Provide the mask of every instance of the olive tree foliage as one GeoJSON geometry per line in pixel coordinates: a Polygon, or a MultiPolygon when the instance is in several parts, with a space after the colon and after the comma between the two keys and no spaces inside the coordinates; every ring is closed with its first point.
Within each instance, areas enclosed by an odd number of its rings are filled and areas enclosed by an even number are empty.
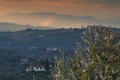
{"type": "Polygon", "coordinates": [[[113,32],[111,28],[109,28],[100,26],[98,27],[88,27],[85,29],[84,30],[82,34],[82,38],[85,44],[85,49],[82,48],[79,43],[77,43],[77,47],[74,53],[73,57],[67,58],[69,57],[64,56],[65,52],[63,50],[62,55],[62,57],[60,58],[55,58],[55,62],[54,70],[51,74],[52,79],[55,80],[120,80],[120,36],[119,32],[113,32]],[[86,55],[83,55],[83,49],[86,53],[86,55]]]}

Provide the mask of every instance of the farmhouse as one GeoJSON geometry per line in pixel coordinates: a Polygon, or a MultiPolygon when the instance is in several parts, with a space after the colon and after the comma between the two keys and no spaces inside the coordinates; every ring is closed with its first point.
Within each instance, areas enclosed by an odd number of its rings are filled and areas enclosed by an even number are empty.
{"type": "Polygon", "coordinates": [[[26,72],[30,72],[33,71],[37,72],[48,71],[46,69],[46,65],[30,65],[30,66],[26,68],[26,72]]]}
{"type": "Polygon", "coordinates": [[[53,71],[54,66],[53,63],[50,63],[48,62],[44,64],[29,64],[26,68],[26,72],[33,72],[31,71],[38,72],[42,72],[49,71],[53,71]]]}

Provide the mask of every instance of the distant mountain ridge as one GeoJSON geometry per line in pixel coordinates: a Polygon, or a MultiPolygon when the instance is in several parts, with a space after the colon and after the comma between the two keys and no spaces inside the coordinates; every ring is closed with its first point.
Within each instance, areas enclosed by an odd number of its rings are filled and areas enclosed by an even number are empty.
{"type": "Polygon", "coordinates": [[[11,21],[9,22],[14,22],[18,24],[27,24],[40,26],[44,26],[49,27],[49,26],[57,28],[64,28],[64,27],[68,28],[73,27],[77,27],[77,28],[81,26],[81,25],[85,26],[89,25],[93,25],[96,24],[94,25],[102,24],[107,26],[110,25],[114,27],[115,27],[119,28],[120,26],[120,21],[119,17],[117,20],[117,18],[101,19],[91,16],[76,16],[63,14],[59,14],[54,12],[34,12],[32,13],[15,13],[3,16],[6,19],[2,19],[2,20],[7,22],[11,21]]]}

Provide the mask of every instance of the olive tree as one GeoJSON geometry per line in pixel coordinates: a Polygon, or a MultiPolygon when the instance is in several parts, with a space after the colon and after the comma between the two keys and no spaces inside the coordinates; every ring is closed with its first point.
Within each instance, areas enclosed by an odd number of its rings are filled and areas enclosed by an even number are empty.
{"type": "MultiPolygon", "coordinates": [[[[95,26],[89,26],[83,31],[82,36],[83,41],[85,44],[85,48],[82,48],[78,42],[77,45],[77,49],[76,49],[74,54],[73,57],[67,58],[63,55],[62,57],[58,59],[57,57],[55,60],[55,65],[54,70],[51,75],[53,80],[119,80],[120,78],[120,36],[119,32],[113,32],[111,28],[109,28],[101,26],[93,27],[95,26]],[[84,51],[86,53],[83,53],[83,49],[84,51]],[[86,55],[83,55],[84,54],[86,55]]],[[[63,51],[62,54],[65,54],[63,51]]]]}

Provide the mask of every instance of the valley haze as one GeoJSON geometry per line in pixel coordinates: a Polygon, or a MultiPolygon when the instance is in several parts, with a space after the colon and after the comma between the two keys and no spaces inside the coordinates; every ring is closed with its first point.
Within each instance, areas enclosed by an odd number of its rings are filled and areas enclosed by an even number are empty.
{"type": "Polygon", "coordinates": [[[36,12],[32,13],[25,13],[27,14],[21,13],[14,13],[3,16],[1,16],[0,23],[1,21],[0,25],[0,29],[6,31],[10,29],[11,31],[11,29],[15,30],[15,29],[17,30],[21,29],[25,29],[23,27],[33,28],[31,27],[36,28],[34,27],[39,28],[41,26],[45,28],[51,29],[49,28],[56,28],[54,29],[59,28],[81,28],[81,26],[87,27],[85,26],[90,25],[97,25],[101,24],[107,26],[111,26],[117,28],[119,28],[120,26],[120,21],[119,17],[117,20],[117,18],[111,19],[112,18],[104,19],[99,19],[92,16],[78,16],[68,15],[64,15],[53,12],[36,12]],[[15,28],[15,25],[13,25],[13,23],[18,24],[21,24],[19,25],[17,25],[16,26],[15,28]],[[9,23],[4,24],[2,24],[6,22],[7,22],[9,23]],[[7,26],[5,25],[7,24],[7,26]],[[12,24],[13,26],[11,26],[12,24]],[[18,26],[18,29],[17,28],[17,27],[18,26]],[[21,26],[21,28],[19,27],[21,26]]]}

